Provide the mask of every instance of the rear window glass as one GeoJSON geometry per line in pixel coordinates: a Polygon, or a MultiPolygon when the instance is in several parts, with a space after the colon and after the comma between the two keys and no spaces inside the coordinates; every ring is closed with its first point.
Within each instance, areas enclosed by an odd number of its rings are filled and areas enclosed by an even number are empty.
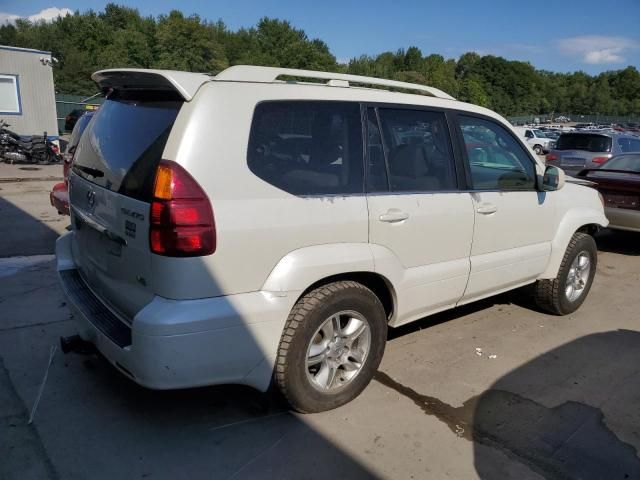
{"type": "Polygon", "coordinates": [[[613,158],[604,164],[601,168],[606,169],[618,170],[622,170],[636,172],[640,173],[640,154],[636,155],[621,155],[613,158]]]}
{"type": "Polygon", "coordinates": [[[76,147],[80,139],[82,134],[88,125],[90,121],[94,114],[83,114],[78,120],[73,130],[68,142],[67,149],[68,150],[71,148],[76,147]]]}
{"type": "Polygon", "coordinates": [[[618,144],[622,152],[640,152],[640,139],[624,137],[618,139],[618,144]]]}
{"type": "Polygon", "coordinates": [[[606,136],[593,134],[572,134],[562,134],[558,139],[556,145],[556,150],[580,150],[592,152],[609,152],[611,149],[611,138],[606,136]]]}
{"type": "Polygon", "coordinates": [[[359,104],[346,102],[300,101],[271,101],[259,104],[255,110],[248,151],[248,165],[252,172],[263,180],[276,187],[294,195],[321,195],[362,193],[364,189],[363,162],[363,142],[360,109],[359,104]]]}
{"type": "Polygon", "coordinates": [[[120,194],[142,200],[149,200],[156,171],[169,134],[182,103],[178,98],[168,97],[166,93],[161,94],[137,92],[134,97],[127,95],[112,95],[103,104],[94,117],[86,134],[82,136],[74,160],[74,172],[92,182],[120,194]]]}

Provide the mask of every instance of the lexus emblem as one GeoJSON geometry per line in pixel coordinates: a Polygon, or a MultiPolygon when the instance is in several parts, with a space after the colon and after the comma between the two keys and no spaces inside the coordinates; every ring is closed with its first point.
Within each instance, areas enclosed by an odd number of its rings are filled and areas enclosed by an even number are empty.
{"type": "Polygon", "coordinates": [[[94,207],[95,201],[95,191],[91,189],[87,191],[87,201],[88,207],[92,209],[94,207]]]}

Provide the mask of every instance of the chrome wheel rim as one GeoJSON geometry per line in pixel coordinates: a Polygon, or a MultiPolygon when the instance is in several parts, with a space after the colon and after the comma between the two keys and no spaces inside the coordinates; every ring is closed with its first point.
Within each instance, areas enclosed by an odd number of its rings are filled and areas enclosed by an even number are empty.
{"type": "Polygon", "coordinates": [[[584,292],[588,282],[591,268],[591,262],[590,255],[585,251],[581,251],[574,259],[569,270],[565,286],[565,294],[567,299],[571,302],[573,302],[580,298],[584,292]]]}
{"type": "Polygon", "coordinates": [[[314,334],[307,349],[306,360],[306,371],[307,377],[313,387],[323,392],[329,392],[339,389],[352,382],[360,373],[369,353],[371,342],[371,333],[369,324],[365,317],[354,311],[340,311],[325,320],[314,334]]]}

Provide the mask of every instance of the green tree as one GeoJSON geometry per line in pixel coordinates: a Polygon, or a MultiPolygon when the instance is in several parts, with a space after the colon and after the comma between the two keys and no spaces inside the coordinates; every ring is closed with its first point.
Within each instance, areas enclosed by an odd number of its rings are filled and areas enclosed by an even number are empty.
{"type": "Polygon", "coordinates": [[[159,17],[156,29],[156,59],[153,65],[158,68],[203,72],[217,72],[225,68],[228,64],[222,45],[216,40],[214,31],[196,15],[185,17],[180,11],[172,10],[168,15],[159,17]]]}

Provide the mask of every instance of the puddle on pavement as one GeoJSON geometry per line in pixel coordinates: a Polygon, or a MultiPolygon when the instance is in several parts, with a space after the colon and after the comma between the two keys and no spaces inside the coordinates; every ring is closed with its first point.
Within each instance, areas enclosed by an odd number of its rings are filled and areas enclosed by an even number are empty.
{"type": "Polygon", "coordinates": [[[19,170],[30,171],[38,171],[42,169],[39,167],[19,167],[19,170]]]}
{"type": "MultiPolygon", "coordinates": [[[[620,479],[640,479],[640,459],[633,446],[620,440],[606,425],[601,410],[578,402],[569,401],[551,409],[531,400],[510,392],[501,390],[489,390],[464,402],[461,407],[454,407],[434,397],[420,394],[413,389],[399,383],[383,372],[378,371],[374,377],[378,382],[408,398],[426,414],[436,417],[458,436],[499,450],[547,478],[620,479]]],[[[486,458],[484,467],[482,454],[477,449],[475,463],[481,478],[491,478],[492,459],[486,458]]]]}

